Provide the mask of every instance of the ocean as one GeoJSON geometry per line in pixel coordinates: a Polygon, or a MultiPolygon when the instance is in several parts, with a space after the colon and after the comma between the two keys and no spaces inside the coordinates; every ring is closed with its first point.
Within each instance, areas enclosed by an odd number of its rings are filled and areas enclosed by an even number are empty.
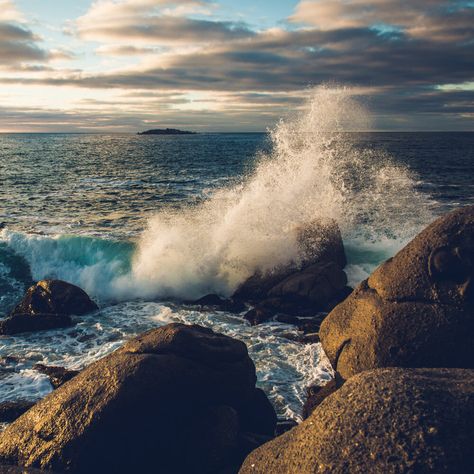
{"type": "Polygon", "coordinates": [[[140,136],[132,134],[0,134],[0,318],[11,310],[32,280],[57,277],[81,286],[101,305],[98,312],[78,318],[75,327],[0,338],[0,400],[40,399],[53,389],[46,377],[31,368],[37,363],[80,369],[121,346],[125,340],[148,329],[172,322],[198,323],[245,341],[257,368],[258,384],[267,393],[281,418],[299,419],[307,385],[331,379],[332,372],[319,344],[301,344],[293,340],[297,333],[293,325],[271,322],[252,327],[238,314],[203,311],[183,303],[212,292],[228,297],[255,269],[266,270],[292,260],[296,250],[294,230],[319,218],[333,217],[340,225],[348,258],[347,272],[350,284],[355,286],[383,261],[394,254],[434,218],[456,207],[474,203],[474,133],[437,133],[347,132],[347,122],[366,125],[367,113],[345,96],[336,102],[316,96],[305,110],[280,123],[267,133],[205,133],[175,136],[140,136]]]}

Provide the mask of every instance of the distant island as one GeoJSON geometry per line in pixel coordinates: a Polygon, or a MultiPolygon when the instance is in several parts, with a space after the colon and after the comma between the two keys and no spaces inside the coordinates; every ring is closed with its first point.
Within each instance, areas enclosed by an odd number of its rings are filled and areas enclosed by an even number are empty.
{"type": "Polygon", "coordinates": [[[165,129],[153,129],[142,132],[138,132],[138,135],[171,135],[196,134],[196,132],[188,131],[184,131],[176,129],[167,128],[165,129]]]}

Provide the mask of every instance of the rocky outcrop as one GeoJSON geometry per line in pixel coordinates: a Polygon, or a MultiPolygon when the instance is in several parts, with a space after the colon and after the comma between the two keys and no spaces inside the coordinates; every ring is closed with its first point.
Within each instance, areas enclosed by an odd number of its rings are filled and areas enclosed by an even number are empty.
{"type": "Polygon", "coordinates": [[[249,357],[244,343],[198,326],[173,324],[148,332],[130,341],[114,353],[89,366],[42,400],[0,434],[0,462],[77,473],[104,472],[151,472],[182,473],[192,472],[211,473],[238,467],[247,453],[269,439],[275,428],[276,418],[273,409],[262,392],[255,389],[255,366],[249,357]]]}
{"type": "MultiPolygon", "coordinates": [[[[296,231],[299,253],[297,262],[292,262],[283,267],[278,267],[269,272],[263,273],[256,273],[241,285],[234,294],[235,299],[251,302],[257,302],[268,297],[272,289],[280,295],[285,294],[281,285],[290,275],[294,277],[301,272],[312,267],[308,272],[319,276],[318,266],[324,268],[327,263],[334,263],[341,271],[346,264],[346,257],[340,231],[336,221],[316,221],[309,225],[296,231]]],[[[295,291],[293,286],[290,291],[295,291]]],[[[306,289],[309,284],[306,282],[306,289]]]]}
{"type": "Polygon", "coordinates": [[[28,289],[23,299],[14,309],[8,318],[0,321],[0,334],[9,335],[30,331],[46,330],[71,326],[73,322],[69,315],[82,315],[97,310],[98,307],[81,288],[60,280],[41,280],[28,289]]]}
{"type": "Polygon", "coordinates": [[[346,258],[340,231],[335,221],[319,221],[297,231],[297,243],[299,250],[298,260],[283,267],[278,267],[267,273],[257,273],[251,277],[240,286],[233,296],[234,300],[244,301],[255,306],[244,317],[253,324],[258,324],[271,319],[277,314],[301,315],[310,316],[322,311],[328,311],[345,298],[352,291],[347,286],[347,277],[343,269],[346,264],[346,258]]]}
{"type": "Polygon", "coordinates": [[[28,314],[32,315],[45,314],[80,315],[89,313],[98,309],[98,307],[81,288],[66,282],[59,280],[41,280],[28,289],[23,299],[15,308],[12,312],[11,316],[18,314],[28,314]]]}
{"type": "Polygon", "coordinates": [[[268,297],[285,298],[293,299],[306,306],[312,305],[314,308],[325,309],[327,304],[333,299],[337,297],[338,293],[343,291],[347,283],[347,276],[340,266],[334,262],[321,262],[309,266],[302,270],[290,275],[277,284],[267,292],[268,297]]]}
{"type": "Polygon", "coordinates": [[[285,474],[342,473],[360,474],[373,473],[429,472],[466,474],[471,472],[474,464],[474,370],[460,369],[410,369],[390,368],[367,371],[352,377],[336,392],[328,397],[317,407],[309,418],[285,434],[263,445],[248,456],[240,470],[240,474],[273,473],[285,474]]]}
{"type": "Polygon", "coordinates": [[[344,301],[331,312],[322,323],[319,334],[323,347],[340,379],[344,380],[361,371],[379,367],[451,367],[474,368],[474,258],[474,205],[450,213],[431,224],[394,257],[383,264],[344,301]]]}

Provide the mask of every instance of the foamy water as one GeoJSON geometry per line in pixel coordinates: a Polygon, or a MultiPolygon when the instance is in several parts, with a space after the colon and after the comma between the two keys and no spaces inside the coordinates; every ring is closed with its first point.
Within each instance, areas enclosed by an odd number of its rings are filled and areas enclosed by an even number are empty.
{"type": "MultiPolygon", "coordinates": [[[[361,145],[359,135],[346,132],[370,128],[370,113],[354,99],[349,89],[321,87],[313,90],[302,112],[279,122],[270,134],[270,144],[238,178],[226,179],[214,175],[198,181],[193,174],[173,183],[183,191],[200,197],[175,206],[175,195],[167,188],[154,201],[152,192],[166,186],[176,175],[154,178],[148,155],[143,156],[141,169],[128,163],[125,168],[134,178],[114,177],[117,167],[113,166],[105,177],[83,179],[78,200],[92,192],[99,203],[105,202],[101,192],[108,193],[105,207],[98,210],[86,202],[70,213],[79,215],[70,223],[58,208],[59,219],[53,220],[54,208],[45,216],[35,214],[41,234],[32,232],[29,225],[9,226],[0,231],[0,308],[5,312],[20,298],[29,281],[48,277],[64,279],[82,287],[101,304],[100,312],[81,318],[74,328],[0,338],[0,400],[22,398],[39,399],[52,389],[47,379],[31,369],[36,362],[81,368],[118,348],[125,340],[147,329],[171,322],[198,323],[243,340],[256,364],[259,384],[271,398],[280,416],[299,417],[306,386],[330,379],[331,370],[319,344],[302,345],[292,340],[297,334],[295,327],[273,322],[251,328],[240,316],[221,312],[204,312],[181,305],[175,301],[193,299],[208,293],[231,294],[240,283],[257,270],[264,271],[299,260],[301,253],[297,241],[297,231],[316,220],[335,219],[341,229],[348,256],[347,272],[350,284],[355,285],[363,279],[381,262],[391,256],[432,219],[433,200],[419,191],[419,178],[386,152],[361,145]],[[150,215],[144,232],[127,240],[116,237],[117,231],[127,236],[127,225],[136,230],[141,214],[150,215]],[[136,205],[116,211],[125,195],[136,205]],[[158,206],[154,213],[150,201],[158,206]]],[[[205,172],[211,174],[224,165],[218,161],[205,172]]],[[[200,137],[181,137],[177,143],[185,144],[200,137]]]]}

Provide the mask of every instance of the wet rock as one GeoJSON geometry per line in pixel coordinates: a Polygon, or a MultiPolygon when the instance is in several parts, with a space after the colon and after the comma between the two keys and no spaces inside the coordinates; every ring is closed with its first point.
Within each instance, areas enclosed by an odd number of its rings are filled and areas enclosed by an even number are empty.
{"type": "Polygon", "coordinates": [[[79,473],[100,472],[126,473],[131,472],[153,472],[159,464],[160,471],[172,474],[194,472],[210,473],[223,471],[245,455],[242,445],[243,426],[253,430],[253,439],[268,439],[265,433],[269,430],[268,415],[264,415],[261,423],[256,416],[249,427],[248,414],[270,410],[259,397],[255,388],[256,377],[254,365],[249,357],[244,343],[196,325],[171,324],[148,332],[130,341],[117,351],[82,370],[78,375],[41,400],[28,412],[0,434],[0,462],[39,467],[46,469],[79,473]]]}
{"type": "Polygon", "coordinates": [[[28,289],[23,299],[10,314],[8,318],[0,321],[0,335],[10,335],[32,331],[47,330],[68,327],[74,324],[69,315],[82,315],[98,309],[96,305],[83,290],[76,286],[60,280],[42,280],[28,289]]]}
{"type": "Polygon", "coordinates": [[[321,404],[324,399],[336,391],[338,387],[334,379],[328,382],[322,386],[318,386],[314,385],[307,388],[307,397],[304,405],[303,406],[303,411],[302,415],[304,419],[308,418],[315,409],[321,404]]]}
{"type": "Polygon", "coordinates": [[[304,334],[317,333],[319,330],[323,320],[327,315],[323,313],[320,313],[310,318],[299,318],[296,323],[298,327],[304,334]]]}
{"type": "Polygon", "coordinates": [[[244,319],[250,322],[251,325],[255,325],[275,319],[277,321],[287,324],[298,324],[298,319],[295,315],[304,313],[304,309],[297,300],[292,298],[287,299],[274,297],[272,298],[267,298],[257,304],[244,315],[244,319]]]}
{"type": "Polygon", "coordinates": [[[18,401],[8,401],[0,402],[0,422],[5,423],[11,423],[32,407],[36,403],[31,401],[23,400],[18,401]]]}
{"type": "Polygon", "coordinates": [[[327,289],[323,283],[324,279],[330,279],[330,283],[338,283],[343,277],[340,273],[346,264],[346,257],[340,231],[335,221],[316,221],[305,227],[296,230],[299,251],[298,262],[291,263],[284,267],[279,267],[265,273],[258,272],[242,284],[234,294],[234,298],[242,301],[257,302],[269,297],[278,296],[304,295],[311,294],[311,298],[319,303],[323,300],[322,292],[328,293],[327,289]],[[321,296],[316,296],[318,287],[321,291],[321,296]],[[334,268],[328,267],[328,263],[334,263],[334,268]],[[275,288],[272,294],[269,292],[275,288]],[[335,270],[336,266],[339,272],[335,270]]]}
{"type": "Polygon", "coordinates": [[[21,314],[27,314],[34,315],[43,314],[66,315],[82,315],[97,310],[98,307],[81,288],[66,282],[59,280],[41,280],[27,290],[26,294],[21,302],[15,307],[10,316],[21,314]]]}
{"type": "Polygon", "coordinates": [[[13,335],[26,332],[45,330],[68,327],[74,324],[70,316],[62,314],[44,314],[40,313],[34,314],[21,314],[17,313],[0,321],[0,335],[13,335]]]}
{"type": "Polygon", "coordinates": [[[238,313],[242,312],[246,310],[246,306],[243,302],[230,299],[226,299],[222,298],[215,294],[209,294],[197,300],[192,302],[191,304],[196,305],[203,307],[208,307],[219,310],[234,313],[238,313]]]}
{"type": "Polygon", "coordinates": [[[451,367],[474,368],[474,302],[473,295],[474,261],[474,206],[468,206],[443,216],[428,227],[394,257],[383,264],[342,303],[335,308],[324,320],[319,332],[323,348],[341,380],[347,379],[358,372],[377,367],[451,367]]]}
{"type": "Polygon", "coordinates": [[[442,473],[470,473],[474,464],[474,371],[464,369],[409,369],[392,368],[367,371],[352,377],[336,392],[326,398],[306,420],[288,432],[263,445],[248,456],[239,473],[291,473],[308,474],[317,472],[362,474],[371,473],[431,472],[442,473]]]}
{"type": "Polygon", "coordinates": [[[319,333],[307,333],[309,334],[304,334],[299,338],[299,342],[303,344],[311,344],[320,343],[320,340],[319,333]]]}
{"type": "Polygon", "coordinates": [[[244,315],[244,319],[245,319],[253,326],[260,324],[267,321],[271,320],[274,315],[274,311],[263,306],[258,306],[251,309],[244,315]]]}
{"type": "Polygon", "coordinates": [[[52,385],[55,389],[57,388],[77,375],[80,372],[76,370],[69,370],[63,367],[53,366],[48,366],[41,364],[35,364],[33,369],[39,372],[48,376],[52,385]]]}
{"type": "Polygon", "coordinates": [[[326,263],[316,263],[300,271],[293,273],[271,288],[267,293],[269,297],[289,298],[299,301],[299,304],[313,308],[315,312],[322,309],[337,295],[346,287],[347,281],[347,276],[341,267],[336,262],[328,262],[326,263]]]}

